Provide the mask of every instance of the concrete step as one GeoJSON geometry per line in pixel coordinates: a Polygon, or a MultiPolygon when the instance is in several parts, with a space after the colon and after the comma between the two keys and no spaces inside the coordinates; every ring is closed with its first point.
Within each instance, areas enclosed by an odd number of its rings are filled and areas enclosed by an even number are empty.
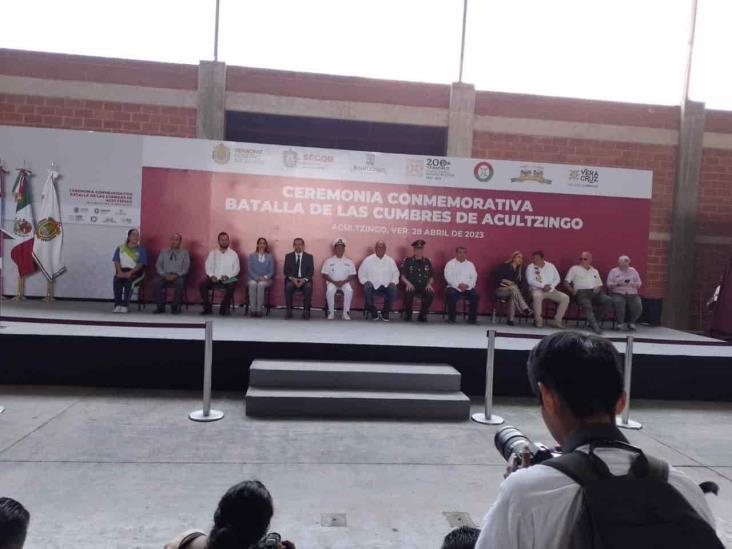
{"type": "Polygon", "coordinates": [[[443,365],[343,362],[260,360],[255,360],[250,367],[250,386],[261,388],[296,388],[345,389],[401,391],[452,392],[460,390],[460,373],[451,366],[443,365]]]}
{"type": "Polygon", "coordinates": [[[460,391],[448,392],[427,392],[373,391],[338,389],[291,389],[263,388],[250,386],[245,397],[247,415],[265,417],[325,417],[378,418],[462,420],[468,419],[470,410],[470,399],[460,391]]]}

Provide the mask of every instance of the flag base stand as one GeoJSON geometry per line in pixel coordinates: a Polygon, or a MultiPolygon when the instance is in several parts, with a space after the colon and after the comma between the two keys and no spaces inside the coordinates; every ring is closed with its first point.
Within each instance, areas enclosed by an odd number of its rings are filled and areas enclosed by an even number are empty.
{"type": "Polygon", "coordinates": [[[211,409],[207,415],[205,414],[203,410],[195,410],[189,414],[189,419],[193,421],[200,422],[211,422],[219,420],[223,418],[224,414],[222,411],[211,409]]]}

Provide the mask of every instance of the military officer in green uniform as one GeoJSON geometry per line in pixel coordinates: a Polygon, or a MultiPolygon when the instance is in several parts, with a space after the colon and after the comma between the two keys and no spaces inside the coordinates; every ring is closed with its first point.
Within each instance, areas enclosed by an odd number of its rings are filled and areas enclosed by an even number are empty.
{"type": "Polygon", "coordinates": [[[413,256],[406,258],[401,264],[401,279],[405,285],[404,312],[404,321],[411,321],[414,298],[416,294],[421,297],[421,306],[418,321],[427,323],[427,316],[434,297],[433,279],[433,268],[430,259],[423,256],[425,240],[420,239],[412,242],[413,256]]]}

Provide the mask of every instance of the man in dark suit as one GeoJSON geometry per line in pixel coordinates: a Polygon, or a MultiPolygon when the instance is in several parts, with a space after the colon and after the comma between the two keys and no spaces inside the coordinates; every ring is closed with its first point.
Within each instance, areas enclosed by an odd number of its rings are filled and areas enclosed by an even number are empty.
{"type": "Polygon", "coordinates": [[[286,312],[286,318],[292,318],[292,296],[294,292],[298,291],[303,293],[303,319],[310,319],[310,313],[312,289],[312,282],[314,271],[314,261],[312,255],[304,252],[305,243],[303,239],[298,237],[293,240],[293,251],[285,256],[284,268],[285,282],[286,312]]]}

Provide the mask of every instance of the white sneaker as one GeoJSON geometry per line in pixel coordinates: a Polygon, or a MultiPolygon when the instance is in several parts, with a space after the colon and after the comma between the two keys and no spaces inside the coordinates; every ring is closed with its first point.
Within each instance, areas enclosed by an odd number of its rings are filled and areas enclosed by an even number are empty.
{"type": "Polygon", "coordinates": [[[636,325],[632,323],[629,323],[628,325],[628,329],[631,331],[636,331],[636,325]]]}
{"type": "Polygon", "coordinates": [[[342,317],[343,321],[344,320],[350,321],[351,319],[351,318],[348,312],[343,312],[342,317]]]}
{"type": "Polygon", "coordinates": [[[616,327],[616,330],[620,331],[624,331],[626,329],[626,325],[623,323],[618,323],[616,327]]]}
{"type": "Polygon", "coordinates": [[[327,316],[327,320],[333,320],[335,319],[335,315],[334,311],[329,311],[328,315],[327,316]]]}
{"type": "Polygon", "coordinates": [[[122,306],[121,305],[119,313],[128,313],[128,307],[122,306]]]}
{"type": "Polygon", "coordinates": [[[113,312],[114,313],[120,313],[120,311],[121,307],[117,305],[117,306],[114,307],[113,312]]]}

